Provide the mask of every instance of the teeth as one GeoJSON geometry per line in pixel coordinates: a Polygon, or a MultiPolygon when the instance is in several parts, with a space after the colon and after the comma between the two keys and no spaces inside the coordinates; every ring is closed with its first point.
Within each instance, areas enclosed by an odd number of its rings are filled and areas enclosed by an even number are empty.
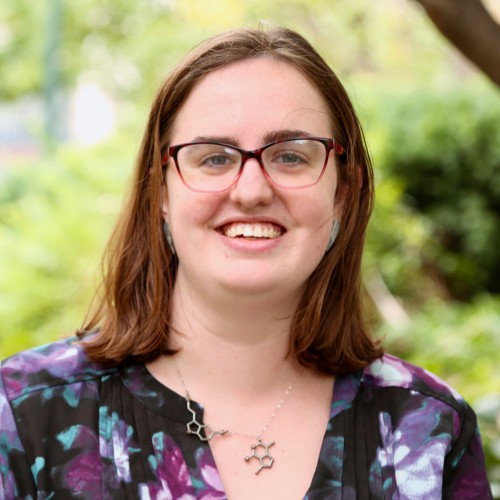
{"type": "Polygon", "coordinates": [[[246,223],[237,223],[224,227],[223,232],[226,237],[234,238],[238,237],[253,238],[265,238],[274,239],[282,235],[282,231],[278,227],[268,223],[258,223],[254,224],[246,223]]]}

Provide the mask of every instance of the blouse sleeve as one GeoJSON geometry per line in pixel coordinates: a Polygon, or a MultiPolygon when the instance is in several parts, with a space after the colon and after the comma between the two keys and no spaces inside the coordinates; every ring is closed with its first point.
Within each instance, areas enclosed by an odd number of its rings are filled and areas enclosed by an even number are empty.
{"type": "Polygon", "coordinates": [[[443,499],[474,499],[487,500],[493,498],[486,474],[485,459],[475,413],[467,404],[467,408],[460,433],[451,450],[446,457],[443,482],[443,499]]]}
{"type": "Polygon", "coordinates": [[[30,466],[18,433],[13,412],[4,386],[1,371],[0,372],[0,498],[6,500],[22,498],[22,494],[18,489],[18,485],[33,485],[33,479],[30,466]]]}

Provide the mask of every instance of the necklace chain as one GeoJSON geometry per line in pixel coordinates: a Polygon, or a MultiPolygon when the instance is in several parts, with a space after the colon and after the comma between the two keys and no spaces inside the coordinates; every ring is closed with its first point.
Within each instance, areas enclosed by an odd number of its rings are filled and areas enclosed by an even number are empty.
{"type": "Polygon", "coordinates": [[[275,442],[265,443],[263,440],[263,435],[269,428],[278,412],[283,406],[288,396],[293,389],[293,385],[290,384],[283,395],[260,432],[257,436],[246,433],[224,429],[215,430],[210,425],[197,421],[197,416],[191,405],[192,400],[184,380],[177,366],[175,367],[186,394],[185,397],[187,409],[191,416],[191,420],[186,424],[187,434],[195,435],[203,442],[208,442],[217,436],[239,436],[258,441],[251,445],[251,454],[244,457],[247,462],[255,457],[259,462],[259,466],[255,474],[259,474],[260,471],[265,468],[271,468],[274,462],[274,458],[269,454],[269,448],[275,444],[275,442]]]}

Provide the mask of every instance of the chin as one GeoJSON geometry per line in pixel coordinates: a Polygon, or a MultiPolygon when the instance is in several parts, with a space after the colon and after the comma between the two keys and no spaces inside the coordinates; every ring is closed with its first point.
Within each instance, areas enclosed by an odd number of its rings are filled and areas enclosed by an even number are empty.
{"type": "Polygon", "coordinates": [[[250,297],[254,299],[270,297],[274,298],[296,296],[303,288],[303,282],[293,284],[282,279],[258,279],[255,275],[251,277],[245,277],[243,276],[236,280],[229,280],[221,282],[221,288],[235,295],[241,295],[250,297]]]}

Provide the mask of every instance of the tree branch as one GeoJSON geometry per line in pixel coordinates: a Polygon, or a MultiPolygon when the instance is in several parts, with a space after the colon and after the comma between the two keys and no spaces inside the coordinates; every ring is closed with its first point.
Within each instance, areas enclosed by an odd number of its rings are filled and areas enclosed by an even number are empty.
{"type": "Polygon", "coordinates": [[[442,34],[460,51],[481,70],[488,75],[491,80],[500,86],[500,26],[487,11],[481,0],[415,0],[424,7],[429,17],[442,34]]]}
{"type": "Polygon", "coordinates": [[[409,323],[410,319],[407,313],[400,303],[392,294],[385,283],[382,276],[378,270],[372,270],[364,280],[365,287],[369,295],[376,307],[379,313],[385,322],[397,330],[405,326],[409,323]]]}

